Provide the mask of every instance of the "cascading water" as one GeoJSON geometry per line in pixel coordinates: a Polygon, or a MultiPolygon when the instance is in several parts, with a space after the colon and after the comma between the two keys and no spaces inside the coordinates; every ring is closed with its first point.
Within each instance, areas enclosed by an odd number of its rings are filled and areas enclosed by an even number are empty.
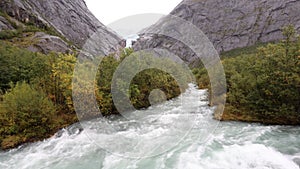
{"type": "Polygon", "coordinates": [[[153,106],[145,110],[131,112],[134,117],[140,117],[138,121],[115,117],[101,124],[102,119],[97,119],[83,123],[91,127],[82,131],[77,124],[59,132],[53,137],[44,141],[35,143],[6,152],[0,152],[0,169],[7,169],[299,169],[300,161],[300,128],[293,126],[266,126],[258,124],[251,124],[236,122],[221,122],[216,129],[218,122],[212,119],[213,108],[207,107],[207,90],[197,90],[193,85],[178,98],[168,101],[164,104],[153,106]],[[136,158],[142,154],[145,158],[136,158]]]}

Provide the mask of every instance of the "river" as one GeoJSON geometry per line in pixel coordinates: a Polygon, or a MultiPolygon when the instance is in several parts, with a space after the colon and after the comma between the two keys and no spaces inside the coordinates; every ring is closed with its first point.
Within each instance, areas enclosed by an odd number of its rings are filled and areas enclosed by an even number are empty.
{"type": "Polygon", "coordinates": [[[291,126],[266,126],[258,124],[252,124],[237,122],[219,122],[212,119],[213,108],[207,107],[207,90],[198,90],[192,84],[187,91],[179,97],[160,105],[156,105],[144,110],[131,113],[140,120],[130,120],[118,117],[114,117],[104,122],[102,118],[83,123],[87,126],[91,126],[82,131],[77,124],[58,132],[55,136],[49,139],[5,152],[0,152],[0,169],[7,169],[299,169],[300,161],[300,128],[291,126]],[[102,121],[107,125],[102,125],[102,121]]]}

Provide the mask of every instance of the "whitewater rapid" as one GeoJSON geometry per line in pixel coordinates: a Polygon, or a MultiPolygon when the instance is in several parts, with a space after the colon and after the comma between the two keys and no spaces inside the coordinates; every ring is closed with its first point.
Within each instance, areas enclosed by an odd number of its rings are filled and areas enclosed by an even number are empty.
{"type": "Polygon", "coordinates": [[[213,108],[207,106],[207,90],[199,90],[192,84],[187,91],[178,98],[168,101],[164,104],[153,106],[145,110],[136,111],[131,113],[133,119],[126,119],[118,117],[113,117],[107,120],[97,119],[86,122],[82,125],[91,127],[82,129],[76,124],[59,132],[50,139],[20,147],[7,152],[0,152],[0,169],[299,169],[300,161],[300,128],[293,126],[266,126],[258,124],[251,124],[236,122],[219,122],[212,119],[213,108]]]}

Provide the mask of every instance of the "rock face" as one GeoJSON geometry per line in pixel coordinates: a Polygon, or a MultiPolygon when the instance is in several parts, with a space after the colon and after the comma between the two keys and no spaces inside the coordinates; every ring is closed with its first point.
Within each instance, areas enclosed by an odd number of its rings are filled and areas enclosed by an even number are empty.
{"type": "MultiPolygon", "coordinates": [[[[59,33],[69,41],[73,43],[77,48],[82,48],[88,38],[90,38],[96,31],[100,39],[99,39],[94,47],[95,49],[90,50],[101,51],[101,53],[107,54],[117,49],[118,48],[117,44],[121,41],[120,37],[111,31],[96,19],[93,14],[89,11],[84,1],[85,0],[1,0],[0,5],[0,10],[6,13],[13,18],[24,23],[33,24],[41,28],[52,28],[59,33]]],[[[0,24],[2,23],[2,19],[0,17],[0,24]]]]}
{"type": "Polygon", "coordinates": [[[0,31],[5,30],[10,30],[15,29],[13,27],[4,17],[0,16],[0,31]]]}
{"type": "Polygon", "coordinates": [[[300,159],[298,158],[293,159],[294,162],[300,167],[300,159]]]}
{"type": "MultiPolygon", "coordinates": [[[[290,24],[295,26],[296,30],[300,31],[300,0],[183,0],[171,13],[171,14],[190,22],[205,33],[218,51],[228,51],[235,48],[250,46],[258,42],[267,42],[279,40],[283,38],[281,31],[282,27],[290,24]]],[[[163,47],[170,43],[173,44],[169,38],[158,36],[153,36],[150,38],[141,38],[133,47],[138,50],[151,47],[163,47]]],[[[177,42],[177,46],[172,46],[174,52],[180,53],[188,55],[193,55],[187,47],[183,53],[182,46],[177,42]]],[[[167,20],[162,19],[160,22],[164,21],[164,27],[169,24],[167,20]]],[[[152,27],[160,27],[159,22],[152,27]]],[[[180,25],[176,26],[175,31],[180,29],[180,25]]],[[[187,61],[191,60],[192,56],[188,56],[187,61]]]]}
{"type": "Polygon", "coordinates": [[[34,42],[36,42],[26,48],[30,50],[31,51],[36,52],[40,52],[46,54],[51,53],[49,52],[53,51],[61,53],[70,53],[72,52],[69,45],[59,37],[55,36],[49,35],[43,32],[37,32],[31,37],[31,41],[34,42]]]}

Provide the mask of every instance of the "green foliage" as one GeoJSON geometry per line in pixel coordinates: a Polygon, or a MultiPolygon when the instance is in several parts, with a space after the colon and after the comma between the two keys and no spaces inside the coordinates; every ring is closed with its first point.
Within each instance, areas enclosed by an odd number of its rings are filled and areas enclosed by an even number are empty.
{"type": "Polygon", "coordinates": [[[0,31],[0,39],[2,40],[11,39],[15,37],[19,37],[21,36],[21,32],[17,30],[4,30],[0,31]]]}
{"type": "Polygon", "coordinates": [[[75,122],[77,117],[73,114],[65,113],[67,112],[71,112],[71,86],[73,66],[76,60],[75,56],[69,55],[57,54],[53,53],[48,55],[39,54],[15,47],[7,43],[1,41],[0,50],[0,86],[1,88],[0,93],[6,93],[4,96],[0,95],[1,117],[0,127],[2,131],[0,135],[0,142],[3,141],[2,147],[15,146],[23,142],[44,138],[48,136],[58,129],[75,122]],[[46,106],[53,107],[56,111],[54,117],[51,109],[44,108],[41,112],[37,111],[42,107],[37,107],[41,101],[44,101],[46,106]],[[21,124],[11,121],[11,115],[15,115],[19,118],[23,118],[29,123],[20,122],[21,124]],[[15,143],[10,144],[12,138],[17,138],[15,143]],[[17,111],[14,106],[19,106],[18,108],[25,108],[17,111]],[[42,123],[38,122],[36,118],[42,118],[42,123]],[[51,118],[44,118],[47,112],[51,118]],[[15,101],[6,101],[9,100],[16,99],[15,101]],[[34,129],[37,134],[38,135],[34,135],[34,129]],[[11,106],[6,106],[10,104],[15,104],[11,106]],[[16,126],[21,126],[17,130],[16,126]],[[41,100],[41,98],[46,98],[48,99],[41,100]],[[23,106],[23,104],[28,104],[27,106],[23,106]],[[16,123],[15,126],[11,125],[16,123]],[[34,125],[35,121],[37,125],[34,125]],[[14,110],[15,114],[12,113],[14,110]]]}
{"type": "Polygon", "coordinates": [[[131,101],[136,108],[141,109],[139,108],[144,108],[150,106],[149,98],[150,92],[156,89],[163,91],[166,96],[166,99],[171,99],[178,96],[181,93],[180,88],[174,78],[167,73],[161,70],[157,69],[147,69],[137,74],[132,81],[130,91],[131,89],[131,101]]]}
{"type": "MultiPolygon", "coordinates": [[[[114,72],[115,72],[120,62],[112,56],[108,56],[103,58],[99,66],[99,68],[97,78],[97,86],[98,88],[96,92],[100,110],[103,115],[116,114],[117,112],[112,99],[111,88],[111,84],[114,72]]],[[[127,56],[123,55],[122,54],[122,59],[127,56]]]]}
{"type": "Polygon", "coordinates": [[[61,38],[66,42],[71,43],[65,39],[67,38],[65,38],[59,34],[52,28],[39,28],[35,26],[31,25],[28,25],[24,27],[18,27],[17,29],[11,30],[4,30],[0,31],[0,40],[9,40],[15,38],[23,38],[23,36],[25,33],[34,32],[32,33],[39,32],[44,32],[50,35],[57,36],[61,38]]]}
{"type": "Polygon", "coordinates": [[[0,130],[0,136],[6,136],[21,135],[23,139],[21,140],[27,140],[41,138],[45,137],[53,128],[53,120],[56,110],[53,104],[47,97],[44,93],[40,91],[35,89],[25,82],[18,82],[14,87],[13,85],[8,92],[4,94],[3,98],[3,102],[1,103],[0,122],[1,127],[0,130]]]}
{"type": "Polygon", "coordinates": [[[49,93],[53,97],[51,97],[54,102],[56,105],[60,105],[66,110],[72,112],[74,111],[73,107],[72,98],[72,86],[73,72],[76,61],[76,60],[75,56],[67,54],[57,54],[59,55],[53,57],[54,60],[51,64],[51,75],[50,77],[51,81],[48,81],[49,85],[48,83],[49,88],[52,87],[52,89],[50,89],[49,93]]]}
{"type": "Polygon", "coordinates": [[[19,27],[17,23],[13,21],[9,15],[7,13],[0,11],[0,16],[4,17],[13,27],[13,28],[17,29],[19,27]]]}
{"type": "MultiPolygon", "coordinates": [[[[300,38],[296,42],[295,34],[295,30],[290,26],[283,28],[283,33],[286,37],[285,40],[277,44],[272,44],[272,43],[257,48],[255,53],[249,54],[241,54],[238,56],[226,58],[223,59],[223,63],[225,70],[227,82],[227,104],[225,109],[224,118],[229,117],[229,120],[233,120],[256,121],[271,124],[300,124],[300,65],[299,61],[300,57],[300,38]]],[[[195,70],[200,86],[207,87],[209,81],[206,72],[202,69],[198,70],[195,70]]]]}
{"type": "Polygon", "coordinates": [[[257,43],[257,44],[250,46],[242,48],[237,48],[229,51],[223,52],[221,54],[221,58],[224,59],[228,58],[229,57],[234,57],[244,55],[256,54],[258,52],[258,48],[261,47],[263,47],[269,44],[270,43],[257,43]]]}
{"type": "MultiPolygon", "coordinates": [[[[165,71],[157,69],[147,69],[140,72],[134,76],[130,83],[129,91],[126,90],[122,91],[123,95],[130,99],[132,105],[138,109],[144,108],[150,106],[148,98],[151,91],[155,89],[158,89],[164,92],[167,100],[178,96],[181,92],[178,83],[186,84],[185,89],[187,86],[187,82],[192,80],[187,75],[182,73],[184,69],[174,62],[168,59],[155,59],[151,56],[145,57],[141,60],[134,54],[132,49],[125,49],[121,55],[120,60],[115,59],[113,56],[105,57],[102,61],[99,68],[99,74],[97,80],[98,87],[97,96],[99,103],[101,112],[105,115],[108,115],[112,113],[118,113],[113,103],[111,91],[113,76],[120,64],[125,61],[130,56],[129,60],[127,60],[126,69],[119,73],[125,75],[121,77],[124,77],[135,72],[137,68],[146,66],[147,64],[154,63],[164,66],[167,70],[172,70],[171,74],[165,72],[165,71]],[[179,76],[181,81],[175,81],[174,76],[179,76]]],[[[118,89],[123,90],[122,86],[126,84],[125,79],[116,79],[116,85],[118,89]]]]}
{"type": "Polygon", "coordinates": [[[46,32],[41,29],[34,26],[28,26],[26,27],[19,27],[13,30],[4,30],[0,31],[0,40],[9,40],[15,38],[22,38],[22,37],[24,33],[33,32],[46,32]]]}
{"type": "Polygon", "coordinates": [[[29,82],[33,79],[37,77],[44,76],[42,75],[47,74],[47,70],[46,61],[47,57],[44,55],[37,53],[35,53],[9,45],[6,43],[2,41],[0,41],[0,73],[1,71],[0,78],[0,88],[2,91],[6,90],[10,87],[9,83],[11,82],[15,83],[19,81],[24,81],[29,82]]]}
{"type": "Polygon", "coordinates": [[[49,26],[42,24],[41,26],[39,23],[35,23],[35,20],[33,20],[26,22],[22,21],[20,22],[14,19],[6,13],[4,13],[0,11],[0,16],[3,16],[14,28],[14,30],[4,30],[0,31],[0,39],[3,40],[9,40],[15,38],[23,38],[21,37],[25,34],[23,33],[33,32],[31,33],[40,32],[44,32],[47,34],[59,37],[69,44],[71,45],[73,44],[69,41],[52,27],[53,26],[49,26]]]}
{"type": "Polygon", "coordinates": [[[195,75],[197,82],[199,88],[201,89],[205,89],[210,88],[210,82],[207,70],[203,67],[201,68],[194,68],[193,70],[193,74],[195,75]]]}
{"type": "Polygon", "coordinates": [[[4,42],[0,42],[0,72],[1,70],[0,79],[0,87],[2,91],[4,91],[10,88],[9,82],[13,82],[15,84],[19,81],[25,81],[31,84],[35,84],[41,88],[57,106],[61,106],[66,108],[70,106],[72,92],[71,91],[71,87],[73,71],[76,60],[75,56],[66,54],[58,54],[52,53],[48,55],[44,55],[39,53],[35,53],[22,49],[15,47],[4,42]]]}
{"type": "Polygon", "coordinates": [[[299,121],[300,99],[300,67],[299,63],[300,47],[300,40],[297,45],[297,43],[288,42],[288,44],[284,42],[277,45],[269,45],[264,48],[260,48],[260,51],[257,56],[257,61],[254,68],[254,73],[256,77],[256,84],[258,93],[255,95],[261,96],[256,102],[256,111],[263,115],[266,114],[272,118],[280,115],[289,118],[295,118],[299,121]]]}

